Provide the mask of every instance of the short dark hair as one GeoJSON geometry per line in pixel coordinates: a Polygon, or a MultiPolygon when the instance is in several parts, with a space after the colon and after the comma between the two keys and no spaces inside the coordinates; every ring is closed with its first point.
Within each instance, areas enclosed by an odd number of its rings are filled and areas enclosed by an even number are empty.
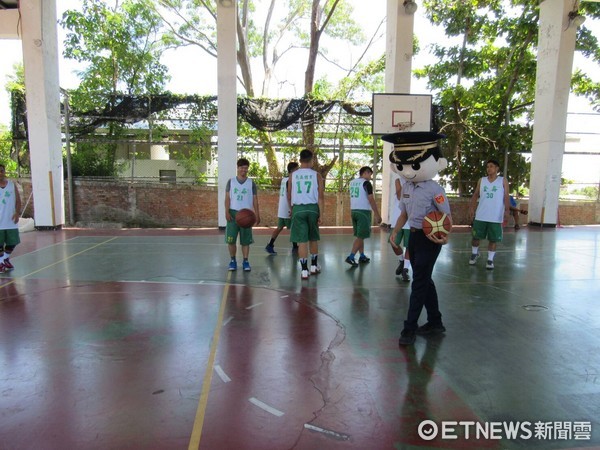
{"type": "Polygon", "coordinates": [[[288,174],[292,172],[298,168],[299,166],[300,165],[296,162],[289,162],[287,166],[287,170],[288,174]]]}
{"type": "Polygon", "coordinates": [[[237,167],[250,166],[250,162],[245,158],[239,158],[237,162],[237,167]]]}
{"type": "Polygon", "coordinates": [[[300,161],[303,162],[309,162],[313,157],[313,152],[307,149],[305,149],[300,152],[300,161]]]}
{"type": "Polygon", "coordinates": [[[362,166],[359,171],[359,175],[362,176],[365,172],[369,171],[367,172],[373,173],[373,171],[371,167],[367,166],[362,166]]]}
{"type": "Polygon", "coordinates": [[[500,163],[495,159],[489,159],[486,163],[486,167],[487,165],[487,164],[491,163],[498,167],[499,169],[500,167],[500,163]]]}

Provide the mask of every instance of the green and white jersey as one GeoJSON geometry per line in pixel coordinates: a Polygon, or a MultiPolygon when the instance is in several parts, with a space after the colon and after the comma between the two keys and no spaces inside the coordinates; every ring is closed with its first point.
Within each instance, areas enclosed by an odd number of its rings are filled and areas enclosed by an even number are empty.
{"type": "Polygon", "coordinates": [[[287,184],[289,177],[284,177],[281,182],[280,188],[278,210],[278,218],[290,219],[291,214],[291,208],[287,198],[287,184]]]}
{"type": "Polygon", "coordinates": [[[4,188],[0,188],[0,230],[14,229],[18,228],[18,224],[15,224],[12,218],[16,211],[15,209],[16,201],[16,193],[15,195],[16,186],[11,180],[7,180],[7,184],[4,188]]]}
{"type": "Polygon", "coordinates": [[[504,214],[504,190],[503,177],[498,176],[493,182],[490,182],[487,177],[482,177],[480,184],[480,188],[478,204],[475,216],[475,219],[483,222],[502,223],[504,214]]]}
{"type": "Polygon", "coordinates": [[[291,190],[292,196],[291,195],[292,205],[299,205],[318,204],[318,199],[319,195],[318,188],[318,175],[316,171],[306,168],[302,168],[295,171],[291,174],[290,179],[292,182],[291,190]]]}
{"type": "Polygon", "coordinates": [[[355,179],[350,182],[349,187],[351,203],[351,210],[371,210],[371,206],[368,198],[369,192],[369,187],[372,194],[372,187],[371,183],[367,180],[361,177],[355,179]]]}
{"type": "Polygon", "coordinates": [[[235,177],[230,179],[225,190],[230,193],[230,209],[238,211],[242,209],[249,209],[253,210],[253,197],[256,193],[256,187],[252,179],[248,178],[245,181],[241,182],[235,177]]]}

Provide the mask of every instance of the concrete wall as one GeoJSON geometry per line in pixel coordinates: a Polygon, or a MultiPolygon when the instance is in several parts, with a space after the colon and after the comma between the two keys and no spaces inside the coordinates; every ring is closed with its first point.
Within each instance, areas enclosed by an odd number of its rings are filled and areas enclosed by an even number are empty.
{"type": "MultiPolygon", "coordinates": [[[[88,181],[75,180],[74,188],[75,221],[81,226],[98,226],[104,223],[119,224],[125,227],[216,227],[218,214],[217,187],[147,183],[88,181]]],[[[577,202],[561,202],[559,208],[559,225],[579,225],[600,224],[600,203],[593,201],[579,201],[577,202]]],[[[350,226],[350,200],[347,194],[326,193],[324,226],[350,226]]],[[[278,190],[260,190],[259,199],[261,215],[261,226],[276,226],[277,219],[278,190]]],[[[469,198],[450,198],[454,224],[461,225],[468,225],[467,213],[469,198]]],[[[24,206],[31,191],[31,184],[29,180],[21,180],[23,202],[24,206]]],[[[31,199],[25,212],[24,217],[33,217],[34,205],[31,199]]],[[[521,223],[527,223],[528,217],[522,215],[521,223]]],[[[521,201],[521,207],[527,208],[527,201],[521,201]]],[[[65,195],[68,195],[68,186],[65,186],[65,195]]]]}

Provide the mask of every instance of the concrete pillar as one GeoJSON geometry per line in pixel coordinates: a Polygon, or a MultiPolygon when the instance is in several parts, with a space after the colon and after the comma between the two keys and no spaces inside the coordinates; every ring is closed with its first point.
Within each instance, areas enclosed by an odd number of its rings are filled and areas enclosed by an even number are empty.
{"type": "MultiPolygon", "coordinates": [[[[385,93],[410,93],[413,49],[414,14],[407,13],[402,0],[387,0],[386,46],[385,93]]],[[[393,148],[393,144],[383,143],[382,177],[382,198],[381,211],[383,223],[390,223],[389,215],[395,191],[389,160],[389,155],[393,148]]]]}
{"type": "Polygon", "coordinates": [[[57,227],[65,224],[63,171],[61,129],[57,34],[56,29],[56,0],[21,0],[20,4],[23,56],[25,75],[26,99],[33,194],[35,206],[35,227],[57,227]]]}
{"type": "Polygon", "coordinates": [[[236,22],[237,16],[236,1],[226,0],[217,0],[217,37],[218,55],[217,59],[218,81],[218,204],[218,226],[223,228],[226,224],[224,203],[226,185],[228,180],[236,175],[237,147],[237,111],[236,78],[237,63],[236,54],[236,22]]]}
{"type": "Polygon", "coordinates": [[[540,22],[538,44],[538,54],[531,170],[529,210],[529,220],[533,223],[548,226],[555,226],[558,222],[558,202],[561,177],[562,161],[565,145],[566,122],[572,70],[576,30],[574,26],[569,26],[568,14],[574,6],[572,0],[545,0],[540,5],[540,22]]]}
{"type": "Polygon", "coordinates": [[[156,144],[152,144],[150,148],[150,159],[153,160],[168,160],[170,159],[168,147],[162,145],[156,144]]]}

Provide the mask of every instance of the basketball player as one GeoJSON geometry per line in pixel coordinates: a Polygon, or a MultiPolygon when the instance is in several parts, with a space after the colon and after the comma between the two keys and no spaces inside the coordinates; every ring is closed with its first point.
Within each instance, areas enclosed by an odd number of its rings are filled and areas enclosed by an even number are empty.
{"type": "Polygon", "coordinates": [[[21,203],[19,192],[15,183],[6,177],[6,170],[4,164],[0,164],[0,267],[0,273],[11,271],[14,267],[10,260],[10,256],[15,248],[20,242],[18,223],[20,217],[21,203]]]}
{"type": "Polygon", "coordinates": [[[499,176],[500,163],[495,159],[491,159],[486,162],[487,177],[479,178],[476,188],[469,205],[469,219],[472,223],[472,253],[469,261],[469,265],[475,265],[479,257],[479,245],[481,239],[488,239],[488,250],[486,270],[494,270],[494,260],[497,244],[502,241],[502,224],[504,220],[504,215],[510,210],[508,181],[503,177],[499,176]],[[477,207],[475,212],[476,203],[477,207]]]}
{"type": "MultiPolygon", "coordinates": [[[[290,162],[287,166],[288,177],[284,177],[281,182],[280,187],[278,210],[278,222],[277,227],[273,232],[270,240],[265,249],[269,254],[276,255],[276,251],[274,249],[274,243],[280,233],[284,227],[290,228],[291,224],[291,209],[287,194],[287,188],[289,177],[294,171],[298,169],[299,165],[297,162],[290,162]]],[[[297,243],[293,242],[292,251],[297,251],[298,249],[297,243]]]]}

